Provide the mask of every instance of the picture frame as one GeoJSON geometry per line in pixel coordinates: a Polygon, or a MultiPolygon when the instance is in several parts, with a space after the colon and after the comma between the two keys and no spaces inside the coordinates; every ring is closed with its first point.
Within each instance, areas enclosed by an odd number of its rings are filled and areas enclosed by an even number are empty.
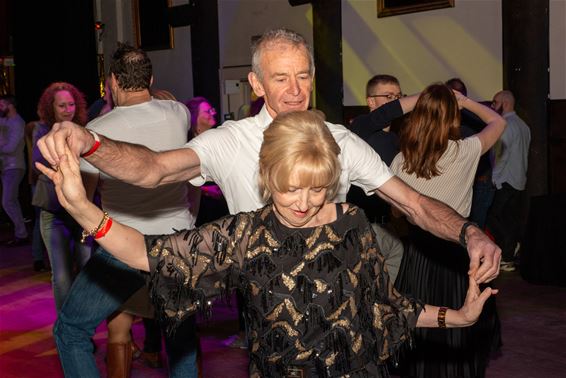
{"type": "Polygon", "coordinates": [[[455,7],[454,0],[377,0],[377,17],[379,18],[418,12],[451,7],[455,7]]]}
{"type": "Polygon", "coordinates": [[[169,23],[168,9],[172,6],[172,0],[132,0],[132,9],[137,47],[146,51],[155,50],[171,49],[174,48],[173,29],[169,23]]]}

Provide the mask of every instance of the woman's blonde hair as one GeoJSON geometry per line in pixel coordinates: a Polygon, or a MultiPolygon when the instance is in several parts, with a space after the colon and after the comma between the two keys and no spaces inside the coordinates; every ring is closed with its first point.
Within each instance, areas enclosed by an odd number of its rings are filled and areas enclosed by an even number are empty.
{"type": "Polygon", "coordinates": [[[285,192],[289,189],[289,181],[292,174],[297,174],[300,186],[323,187],[327,189],[327,200],[333,199],[337,192],[341,170],[340,163],[338,157],[340,149],[331,133],[320,116],[310,111],[280,113],[264,132],[264,139],[260,150],[259,169],[259,190],[265,202],[270,201],[272,191],[285,192]]]}

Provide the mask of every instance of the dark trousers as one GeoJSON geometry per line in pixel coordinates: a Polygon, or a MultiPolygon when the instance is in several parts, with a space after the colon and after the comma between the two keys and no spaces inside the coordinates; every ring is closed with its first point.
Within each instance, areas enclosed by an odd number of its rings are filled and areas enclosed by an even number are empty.
{"type": "Polygon", "coordinates": [[[515,189],[507,183],[503,183],[502,188],[496,190],[494,199],[489,212],[487,223],[487,228],[495,238],[495,241],[502,250],[502,260],[508,262],[513,260],[516,245],[521,239],[525,207],[525,193],[515,189]]]}

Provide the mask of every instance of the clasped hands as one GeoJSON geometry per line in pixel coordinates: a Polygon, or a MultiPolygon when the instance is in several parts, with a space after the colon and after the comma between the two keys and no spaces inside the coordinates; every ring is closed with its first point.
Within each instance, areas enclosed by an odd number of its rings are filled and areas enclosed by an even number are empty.
{"type": "Polygon", "coordinates": [[[82,205],[89,202],[82,180],[80,170],[80,164],[77,155],[73,154],[65,142],[63,149],[63,154],[59,155],[57,160],[59,164],[48,167],[38,162],[35,163],[36,168],[54,182],[57,197],[61,205],[72,215],[79,211],[82,205]]]}

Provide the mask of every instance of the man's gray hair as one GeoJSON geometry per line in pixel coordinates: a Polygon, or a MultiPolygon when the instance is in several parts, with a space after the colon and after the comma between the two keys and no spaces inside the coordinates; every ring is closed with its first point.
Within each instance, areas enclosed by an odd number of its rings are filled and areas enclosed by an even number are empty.
{"type": "Polygon", "coordinates": [[[287,43],[292,45],[295,47],[304,47],[307,52],[309,60],[309,72],[312,77],[314,74],[314,57],[312,48],[306,40],[301,34],[285,28],[269,29],[261,35],[262,36],[253,43],[251,47],[252,59],[252,71],[256,74],[258,78],[263,79],[262,72],[260,65],[261,55],[264,49],[270,45],[278,43],[287,43]]]}

